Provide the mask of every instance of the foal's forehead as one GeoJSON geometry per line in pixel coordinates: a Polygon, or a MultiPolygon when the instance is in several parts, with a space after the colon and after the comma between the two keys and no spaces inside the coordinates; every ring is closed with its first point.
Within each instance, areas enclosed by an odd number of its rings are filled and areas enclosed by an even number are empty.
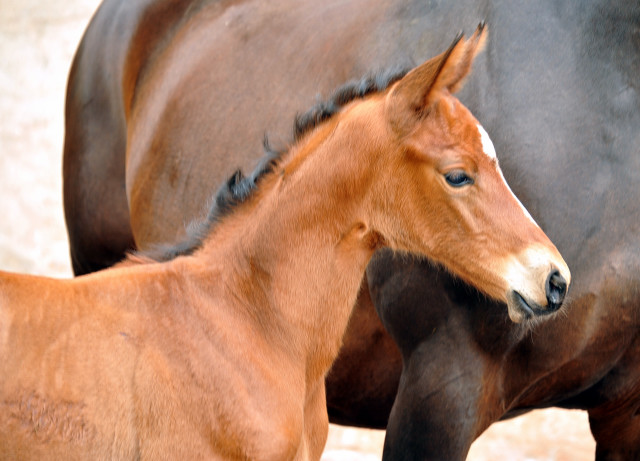
{"type": "Polygon", "coordinates": [[[468,109],[455,98],[444,114],[449,120],[449,125],[451,129],[450,134],[461,143],[467,145],[465,150],[478,154],[494,163],[497,161],[496,151],[493,143],[488,133],[468,109]]]}
{"type": "Polygon", "coordinates": [[[489,135],[479,122],[477,124],[477,128],[480,134],[480,138],[484,154],[492,160],[497,159],[496,151],[492,141],[489,135]]]}

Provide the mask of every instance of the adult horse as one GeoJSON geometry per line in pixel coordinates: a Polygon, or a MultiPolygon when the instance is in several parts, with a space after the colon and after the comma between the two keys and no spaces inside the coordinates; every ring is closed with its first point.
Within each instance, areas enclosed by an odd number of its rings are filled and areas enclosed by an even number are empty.
{"type": "Polygon", "coordinates": [[[453,29],[469,28],[485,18],[493,28],[486,49],[461,96],[492,135],[507,179],[574,269],[569,313],[529,327],[509,323],[504,306],[488,302],[438,268],[379,255],[368,269],[370,290],[362,291],[340,356],[327,380],[328,407],[333,421],[364,426],[385,427],[402,368],[401,356],[376,318],[370,295],[391,333],[399,338],[405,365],[398,401],[388,425],[387,457],[462,459],[472,441],[493,421],[534,408],[556,405],[588,410],[599,459],[640,457],[640,428],[636,415],[640,377],[638,333],[639,296],[638,289],[640,204],[637,198],[640,136],[638,23],[640,15],[638,2],[614,1],[525,2],[479,1],[278,2],[108,1],[101,6],[82,41],[70,75],[65,146],[65,206],[75,272],[96,270],[120,259],[129,247],[147,247],[182,236],[186,223],[201,214],[200,203],[214,186],[239,165],[246,168],[260,155],[257,146],[265,130],[280,144],[290,139],[286,116],[309,106],[312,93],[324,94],[346,80],[370,71],[421,61],[443,47],[453,29]]]}
{"type": "Polygon", "coordinates": [[[250,177],[235,175],[219,191],[209,217],[193,235],[194,241],[187,254],[163,262],[137,255],[118,267],[66,281],[0,271],[0,459],[59,459],[320,460],[328,428],[324,378],[337,354],[368,263],[376,250],[384,247],[421,254],[438,262],[497,300],[507,303],[510,314],[519,317],[534,309],[549,314],[560,308],[571,274],[559,253],[507,186],[485,130],[454,96],[483,43],[483,27],[468,40],[457,39],[448,50],[406,74],[387,74],[371,79],[366,93],[349,84],[336,92],[334,110],[299,127],[295,143],[285,152],[267,157],[250,177]]]}

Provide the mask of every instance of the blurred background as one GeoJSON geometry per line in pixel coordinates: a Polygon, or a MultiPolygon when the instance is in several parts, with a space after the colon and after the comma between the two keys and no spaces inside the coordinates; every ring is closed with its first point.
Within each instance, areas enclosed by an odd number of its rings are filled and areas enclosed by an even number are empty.
{"type": "MultiPolygon", "coordinates": [[[[66,278],[72,276],[63,216],[61,175],[65,92],[67,75],[73,55],[88,21],[100,2],[96,0],[0,0],[0,269],[66,278]]],[[[512,420],[495,424],[473,445],[468,460],[478,461],[501,460],[518,461],[533,460],[578,461],[594,459],[595,445],[589,431],[586,412],[551,409],[533,412],[512,420]]],[[[365,461],[381,459],[384,432],[331,426],[328,443],[323,459],[334,461],[365,461]]]]}

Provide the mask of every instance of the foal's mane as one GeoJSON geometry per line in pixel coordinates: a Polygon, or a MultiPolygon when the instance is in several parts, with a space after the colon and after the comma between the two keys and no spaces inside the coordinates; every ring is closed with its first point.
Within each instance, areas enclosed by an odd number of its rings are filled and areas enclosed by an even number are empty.
{"type": "MultiPolygon", "coordinates": [[[[202,246],[204,240],[220,220],[250,198],[264,176],[276,170],[282,157],[288,150],[275,150],[270,145],[266,134],[263,143],[265,154],[251,175],[245,176],[239,168],[218,190],[208,213],[204,219],[192,222],[188,227],[185,239],[177,244],[169,245],[160,245],[147,251],[135,253],[127,258],[132,262],[155,261],[159,262],[171,260],[179,256],[192,254],[202,246]]],[[[368,74],[359,80],[353,80],[341,86],[325,101],[319,101],[305,113],[296,115],[293,128],[294,145],[306,134],[333,116],[349,103],[358,99],[362,99],[371,94],[386,90],[389,86],[403,77],[410,69],[406,67],[394,67],[383,71],[368,74]]]]}

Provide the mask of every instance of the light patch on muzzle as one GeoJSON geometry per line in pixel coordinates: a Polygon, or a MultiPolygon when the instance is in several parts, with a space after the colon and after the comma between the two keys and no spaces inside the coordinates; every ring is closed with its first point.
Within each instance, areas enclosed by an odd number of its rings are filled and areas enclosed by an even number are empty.
{"type": "Polygon", "coordinates": [[[509,315],[513,322],[519,323],[531,318],[547,315],[557,311],[560,305],[554,305],[549,303],[550,290],[558,287],[550,287],[549,281],[553,274],[558,274],[565,283],[565,293],[570,283],[571,275],[568,266],[555,248],[551,249],[540,244],[536,244],[526,249],[517,255],[506,258],[503,268],[503,276],[508,285],[507,302],[509,315]]]}

